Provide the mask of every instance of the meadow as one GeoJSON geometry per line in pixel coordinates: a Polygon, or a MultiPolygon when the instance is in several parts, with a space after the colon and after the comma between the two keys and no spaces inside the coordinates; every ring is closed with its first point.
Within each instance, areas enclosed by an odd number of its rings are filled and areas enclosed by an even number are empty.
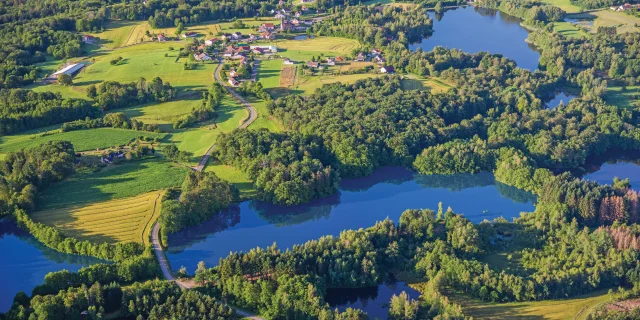
{"type": "MultiPolygon", "coordinates": [[[[279,59],[268,59],[264,60],[261,60],[259,65],[258,70],[256,81],[261,82],[264,88],[272,88],[280,86],[280,77],[281,71],[283,67],[283,60],[279,59]]],[[[291,66],[287,66],[288,68],[291,66]]]]}
{"type": "Polygon", "coordinates": [[[156,190],[160,190],[181,185],[188,170],[186,167],[155,158],[147,160],[125,162],[121,164],[106,167],[96,172],[81,171],[76,173],[69,178],[56,184],[55,187],[45,189],[39,195],[37,201],[38,210],[65,208],[110,200],[136,196],[156,190]]]}
{"type": "Polygon", "coordinates": [[[240,191],[240,195],[243,200],[254,198],[257,192],[253,185],[253,181],[243,172],[231,166],[225,165],[213,160],[205,167],[204,172],[213,172],[220,178],[232,184],[240,191]]]}
{"type": "Polygon", "coordinates": [[[84,151],[121,145],[125,144],[141,136],[161,139],[165,138],[165,134],[154,133],[122,129],[104,128],[99,128],[58,133],[57,129],[51,129],[53,127],[48,127],[51,131],[43,136],[43,131],[29,131],[15,135],[0,137],[0,153],[12,152],[21,149],[33,147],[49,141],[60,141],[62,140],[69,141],[73,144],[76,151],[84,151]]]}
{"type": "Polygon", "coordinates": [[[597,31],[598,27],[603,26],[607,27],[612,26],[616,27],[618,33],[635,32],[640,32],[640,18],[626,14],[622,12],[615,12],[606,8],[595,11],[591,11],[587,13],[582,13],[569,15],[568,17],[572,18],[589,20],[593,20],[593,25],[591,29],[592,34],[597,31]]]}
{"type": "Polygon", "coordinates": [[[584,37],[588,37],[591,35],[582,29],[575,25],[569,22],[553,22],[554,31],[567,37],[578,38],[584,37]]]}
{"type": "Polygon", "coordinates": [[[39,211],[31,214],[32,219],[37,222],[56,227],[66,235],[82,240],[87,240],[97,243],[138,242],[149,246],[149,235],[153,224],[159,216],[161,207],[161,201],[164,191],[154,191],[134,197],[95,203],[89,205],[39,211]]]}
{"type": "Polygon", "coordinates": [[[640,106],[640,86],[626,86],[623,90],[623,87],[619,86],[609,86],[605,97],[605,101],[610,104],[616,105],[616,106],[628,108],[636,106],[640,106]]]}
{"type": "Polygon", "coordinates": [[[543,0],[542,2],[546,4],[555,6],[560,8],[564,10],[565,12],[570,13],[576,13],[581,12],[582,8],[572,3],[571,0],[543,0]]]}
{"type": "Polygon", "coordinates": [[[272,132],[280,132],[284,130],[281,124],[272,117],[269,113],[266,107],[266,103],[264,100],[250,99],[248,100],[256,110],[258,117],[248,128],[254,130],[264,128],[272,132]]]}
{"type": "Polygon", "coordinates": [[[445,82],[441,79],[436,77],[430,77],[422,79],[418,78],[414,76],[408,76],[402,80],[401,85],[403,90],[424,90],[429,89],[433,93],[437,93],[446,92],[454,86],[445,82]]]}
{"type": "Polygon", "coordinates": [[[275,41],[268,44],[277,46],[279,50],[278,55],[289,58],[296,61],[303,62],[309,61],[313,57],[318,57],[322,54],[325,56],[352,56],[353,51],[360,47],[360,46],[357,40],[333,37],[319,37],[315,38],[302,40],[285,40],[275,41]]]}
{"type": "Polygon", "coordinates": [[[139,24],[139,22],[133,21],[110,21],[107,25],[105,31],[97,33],[88,33],[91,35],[100,39],[99,44],[109,49],[117,48],[134,43],[133,39],[135,39],[134,34],[134,30],[139,24]]]}

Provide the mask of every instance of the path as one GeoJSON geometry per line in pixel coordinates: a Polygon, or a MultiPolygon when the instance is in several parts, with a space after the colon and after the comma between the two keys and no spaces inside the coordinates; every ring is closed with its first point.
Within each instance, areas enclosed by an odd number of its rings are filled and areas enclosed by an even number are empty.
{"type": "MultiPolygon", "coordinates": [[[[168,280],[174,282],[183,289],[192,289],[196,284],[192,281],[179,280],[174,277],[169,264],[164,253],[159,237],[160,224],[157,220],[152,230],[152,246],[157,259],[160,265],[163,276],[168,280]]],[[[226,85],[220,78],[219,74],[222,67],[222,60],[219,60],[219,62],[214,73],[214,79],[247,108],[249,112],[249,118],[237,128],[244,129],[257,119],[257,113],[253,107],[242,97],[234,90],[226,85]]],[[[193,170],[202,171],[209,159],[215,147],[215,143],[210,147],[202,158],[200,162],[193,170]]],[[[264,320],[264,319],[241,309],[232,307],[237,314],[243,317],[254,320],[264,320]]]]}

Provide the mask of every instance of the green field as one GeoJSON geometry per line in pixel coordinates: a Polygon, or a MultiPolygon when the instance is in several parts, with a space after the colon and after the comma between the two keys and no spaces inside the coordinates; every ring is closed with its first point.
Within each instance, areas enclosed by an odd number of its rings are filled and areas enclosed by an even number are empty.
{"type": "Polygon", "coordinates": [[[155,191],[134,197],[101,202],[90,205],[40,211],[30,214],[34,221],[55,227],[60,230],[66,235],[82,240],[87,240],[98,243],[135,242],[149,244],[149,235],[153,224],[157,219],[160,213],[162,196],[165,191],[155,191]]]}
{"type": "Polygon", "coordinates": [[[42,210],[46,209],[63,208],[110,200],[136,196],[152,191],[164,189],[181,185],[189,168],[158,159],[127,162],[118,165],[109,166],[97,172],[79,172],[50,188],[46,189],[39,194],[37,202],[38,209],[42,210]]]}
{"type": "Polygon", "coordinates": [[[351,56],[353,51],[360,47],[358,41],[351,39],[332,37],[318,37],[313,39],[301,40],[289,40],[275,41],[269,44],[278,46],[278,55],[289,58],[296,61],[303,62],[309,61],[313,57],[319,57],[321,53],[325,56],[351,56]]]}
{"type": "Polygon", "coordinates": [[[263,100],[249,99],[249,101],[256,110],[258,114],[258,118],[247,128],[252,129],[257,129],[264,128],[272,132],[280,132],[284,130],[281,124],[270,116],[268,111],[266,107],[266,102],[263,100]]]}
{"type": "Polygon", "coordinates": [[[556,22],[552,24],[554,25],[554,31],[567,37],[578,38],[585,37],[589,37],[589,34],[580,28],[568,22],[556,22]]]}
{"type": "Polygon", "coordinates": [[[605,99],[607,103],[621,107],[629,107],[640,106],[640,86],[627,86],[623,91],[623,88],[619,86],[611,86],[607,88],[605,99]]]}
{"type": "Polygon", "coordinates": [[[110,21],[107,25],[105,31],[98,33],[89,33],[92,35],[100,39],[100,44],[110,49],[117,48],[129,44],[129,39],[133,37],[133,29],[140,23],[133,21],[110,21]]]}
{"type": "Polygon", "coordinates": [[[573,319],[584,320],[597,306],[610,300],[606,290],[570,299],[509,303],[498,304],[479,301],[459,294],[448,295],[451,301],[461,305],[466,316],[470,316],[476,319],[531,319],[562,320],[573,319]]]}
{"type": "Polygon", "coordinates": [[[244,199],[250,199],[256,195],[256,191],[253,186],[253,183],[246,174],[239,170],[233,167],[226,165],[220,163],[216,161],[217,162],[210,162],[205,168],[204,172],[213,172],[220,178],[234,185],[240,192],[241,197],[244,199]]]}
{"type": "Polygon", "coordinates": [[[354,83],[358,80],[369,78],[378,77],[382,75],[376,74],[364,73],[366,74],[333,75],[309,76],[301,76],[297,79],[294,89],[286,93],[310,94],[314,94],[315,90],[321,87],[326,84],[329,84],[339,82],[346,84],[354,83]]]}
{"type": "Polygon", "coordinates": [[[202,102],[201,94],[192,91],[190,95],[179,94],[175,100],[167,102],[157,103],[153,103],[112,110],[111,112],[122,112],[128,117],[145,123],[162,125],[159,127],[165,131],[170,131],[173,123],[176,119],[191,112],[193,108],[196,108],[200,106],[202,102]],[[168,124],[170,126],[162,126],[168,124]]]}
{"type": "Polygon", "coordinates": [[[570,13],[576,13],[581,11],[581,9],[579,6],[575,5],[570,1],[572,0],[543,0],[542,2],[546,4],[555,6],[560,8],[564,10],[565,12],[570,13]]]}
{"type": "Polygon", "coordinates": [[[424,79],[420,79],[414,76],[408,76],[402,80],[401,85],[403,90],[424,90],[429,89],[433,93],[438,93],[447,91],[453,87],[452,85],[445,82],[441,79],[436,77],[429,77],[424,79]]]}
{"type": "Polygon", "coordinates": [[[640,32],[640,18],[621,12],[616,12],[605,8],[595,11],[591,11],[587,13],[582,13],[569,15],[568,17],[572,18],[589,20],[593,20],[593,25],[591,29],[592,34],[597,31],[598,27],[603,26],[616,26],[618,34],[629,32],[640,32]]]}
{"type": "Polygon", "coordinates": [[[79,130],[42,136],[36,131],[30,131],[16,135],[0,137],[0,153],[16,151],[20,149],[33,147],[49,141],[59,141],[64,140],[69,141],[73,144],[76,151],[83,151],[114,146],[123,145],[140,136],[151,137],[164,138],[165,134],[154,133],[122,129],[104,128],[95,128],[97,129],[79,130]]]}
{"type": "Polygon", "coordinates": [[[259,66],[256,80],[263,84],[263,88],[272,88],[279,87],[280,83],[280,75],[282,68],[283,60],[277,59],[270,59],[268,60],[261,60],[259,66]]]}

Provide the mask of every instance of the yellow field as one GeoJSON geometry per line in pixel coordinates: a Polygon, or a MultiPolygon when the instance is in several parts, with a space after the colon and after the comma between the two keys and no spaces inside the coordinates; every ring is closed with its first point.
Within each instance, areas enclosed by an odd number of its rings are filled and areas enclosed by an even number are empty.
{"type": "Polygon", "coordinates": [[[295,77],[296,70],[296,66],[287,66],[283,67],[281,72],[279,84],[282,87],[287,87],[293,85],[295,77]]]}
{"type": "Polygon", "coordinates": [[[87,240],[97,243],[137,242],[149,245],[149,234],[153,224],[160,214],[160,207],[163,191],[155,191],[134,197],[101,202],[85,206],[46,210],[33,213],[32,217],[34,221],[55,227],[60,230],[66,235],[82,240],[87,240]]]}

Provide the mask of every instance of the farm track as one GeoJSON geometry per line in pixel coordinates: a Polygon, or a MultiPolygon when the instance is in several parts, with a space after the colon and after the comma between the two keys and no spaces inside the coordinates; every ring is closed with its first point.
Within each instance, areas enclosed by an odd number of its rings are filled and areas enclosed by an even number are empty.
{"type": "MultiPolygon", "coordinates": [[[[180,287],[184,289],[190,289],[195,287],[194,281],[187,281],[176,279],[173,275],[170,265],[164,253],[159,237],[160,225],[157,221],[152,228],[152,243],[153,249],[160,266],[163,276],[168,280],[176,283],[180,287]]],[[[244,129],[257,119],[257,113],[254,107],[252,106],[233,89],[227,86],[221,79],[219,74],[222,66],[222,60],[219,60],[219,62],[214,73],[215,80],[227,90],[236,100],[240,101],[245,108],[249,111],[249,118],[243,123],[238,126],[239,129],[244,129]]],[[[215,147],[215,143],[210,147],[202,158],[199,164],[193,169],[197,171],[202,171],[209,159],[215,147]]],[[[232,307],[237,314],[243,317],[254,320],[264,320],[264,319],[238,308],[232,307]]]]}

